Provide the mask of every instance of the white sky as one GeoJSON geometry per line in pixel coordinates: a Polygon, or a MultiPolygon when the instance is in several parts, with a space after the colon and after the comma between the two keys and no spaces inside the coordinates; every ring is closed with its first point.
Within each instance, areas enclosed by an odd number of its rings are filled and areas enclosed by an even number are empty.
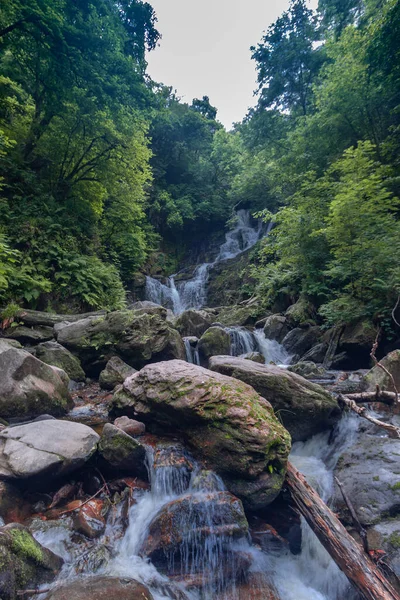
{"type": "MultiPolygon", "coordinates": [[[[229,130],[233,122],[241,121],[250,106],[255,104],[253,93],[256,88],[256,77],[255,62],[251,60],[250,46],[255,45],[260,41],[264,30],[288,7],[289,0],[149,0],[158,17],[157,27],[162,36],[159,46],[148,55],[148,74],[156,81],[173,87],[184,101],[190,103],[194,97],[209,96],[211,104],[219,109],[217,117],[229,130]]],[[[315,8],[318,0],[309,0],[310,6],[315,8]]]]}

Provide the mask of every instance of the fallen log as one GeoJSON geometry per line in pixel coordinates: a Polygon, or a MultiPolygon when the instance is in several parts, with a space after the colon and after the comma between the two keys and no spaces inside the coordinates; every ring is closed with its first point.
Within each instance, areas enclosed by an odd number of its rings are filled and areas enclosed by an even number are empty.
{"type": "Polygon", "coordinates": [[[396,396],[395,392],[385,391],[387,390],[380,390],[379,388],[374,392],[363,392],[346,394],[345,397],[358,403],[379,403],[386,404],[390,406],[394,405],[396,401],[396,396]]]}
{"type": "Polygon", "coordinates": [[[288,463],[286,483],[294,502],[298,509],[327,551],[352,584],[360,593],[365,600],[400,600],[400,596],[388,581],[379,569],[356,541],[351,536],[337,518],[311,486],[307,483],[304,477],[292,464],[288,463]]]}
{"type": "Polygon", "coordinates": [[[79,314],[61,314],[49,313],[27,309],[21,309],[17,314],[15,318],[16,321],[21,321],[28,326],[53,326],[57,323],[64,322],[64,321],[73,322],[89,317],[104,316],[108,311],[102,310],[79,314]]]}

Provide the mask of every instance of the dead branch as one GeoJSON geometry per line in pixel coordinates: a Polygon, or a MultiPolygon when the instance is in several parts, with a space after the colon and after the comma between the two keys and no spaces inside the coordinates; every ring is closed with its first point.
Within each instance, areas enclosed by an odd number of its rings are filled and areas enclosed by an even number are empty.
{"type": "Polygon", "coordinates": [[[381,390],[378,385],[375,392],[365,392],[346,394],[346,398],[350,399],[357,403],[369,403],[374,402],[385,404],[391,407],[396,401],[396,393],[383,390],[381,390]]]}
{"type": "Polygon", "coordinates": [[[104,484],[98,491],[80,505],[71,509],[66,510],[59,513],[59,516],[73,512],[77,510],[80,510],[81,508],[92,500],[102,492],[107,486],[107,484],[104,484]]]}
{"type": "Polygon", "coordinates": [[[397,439],[400,439],[400,429],[394,425],[381,421],[371,416],[367,411],[366,407],[362,407],[357,405],[355,401],[345,396],[340,394],[338,397],[339,403],[341,403],[360,416],[366,419],[375,425],[384,429],[388,432],[389,437],[397,439]]]}
{"type": "Polygon", "coordinates": [[[383,370],[388,377],[391,381],[394,390],[395,396],[395,401],[397,405],[399,401],[399,396],[398,392],[393,375],[389,371],[382,363],[378,361],[375,355],[378,347],[379,342],[379,338],[381,330],[380,331],[380,327],[377,332],[376,338],[371,351],[370,355],[376,366],[383,370]]]}

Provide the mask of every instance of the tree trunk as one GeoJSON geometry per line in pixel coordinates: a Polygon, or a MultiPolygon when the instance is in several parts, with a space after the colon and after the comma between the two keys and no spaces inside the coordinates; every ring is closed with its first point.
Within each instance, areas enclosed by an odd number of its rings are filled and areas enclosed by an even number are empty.
{"type": "Polygon", "coordinates": [[[296,506],[327,551],[352,584],[361,594],[365,600],[400,600],[400,596],[361,547],[350,535],[334,514],[315,491],[306,481],[304,477],[292,464],[288,463],[286,482],[296,506]]]}

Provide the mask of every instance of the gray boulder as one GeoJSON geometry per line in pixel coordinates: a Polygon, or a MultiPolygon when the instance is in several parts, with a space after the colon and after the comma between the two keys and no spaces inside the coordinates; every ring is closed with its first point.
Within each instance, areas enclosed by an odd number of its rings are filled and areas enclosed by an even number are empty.
{"type": "MultiPolygon", "coordinates": [[[[393,383],[391,377],[380,367],[376,365],[365,375],[364,383],[367,389],[371,391],[375,391],[377,384],[382,389],[390,391],[394,391],[393,383]]],[[[384,357],[380,362],[392,376],[396,387],[399,392],[400,388],[400,350],[394,350],[384,357]]]]}
{"type": "Polygon", "coordinates": [[[292,329],[284,338],[282,342],[283,346],[290,355],[299,359],[318,342],[321,334],[320,328],[316,326],[311,327],[292,329]]]}
{"type": "Polygon", "coordinates": [[[0,340],[0,417],[5,419],[14,418],[31,418],[46,413],[56,416],[60,416],[66,413],[73,404],[68,389],[68,378],[65,373],[46,364],[24,350],[13,347],[4,340],[0,340]]]}
{"type": "Polygon", "coordinates": [[[116,469],[125,470],[143,475],[146,471],[144,464],[146,452],[144,446],[117,426],[108,423],[104,426],[99,445],[99,453],[103,458],[107,464],[116,469]]]}
{"type": "Polygon", "coordinates": [[[190,309],[178,316],[175,322],[175,327],[183,337],[201,337],[204,332],[210,327],[214,319],[207,311],[190,309]]]}
{"type": "Polygon", "coordinates": [[[264,333],[266,338],[282,342],[283,338],[286,336],[290,329],[287,319],[281,315],[277,314],[276,315],[272,315],[267,318],[264,327],[264,333]]]}
{"type": "Polygon", "coordinates": [[[45,326],[28,327],[23,325],[18,326],[13,328],[9,328],[5,333],[5,337],[11,339],[19,341],[22,345],[33,345],[45,341],[52,340],[54,337],[53,327],[45,326]]]}
{"type": "Polygon", "coordinates": [[[38,345],[35,350],[35,356],[43,362],[50,365],[57,367],[65,371],[72,381],[85,381],[85,374],[81,366],[79,359],[56,341],[48,341],[38,345]]]}
{"type": "Polygon", "coordinates": [[[213,326],[206,331],[199,340],[198,345],[199,356],[202,364],[207,365],[208,359],[212,356],[220,354],[230,354],[231,340],[229,333],[224,328],[217,326],[213,326]]]}
{"type": "Polygon", "coordinates": [[[265,357],[259,352],[250,352],[248,353],[243,355],[242,358],[261,364],[265,364],[265,357]]]}
{"type": "Polygon", "coordinates": [[[0,477],[7,479],[24,479],[43,476],[52,477],[64,475],[82,466],[95,452],[99,438],[98,434],[85,425],[73,422],[52,419],[32,422],[23,425],[7,428],[0,433],[0,477]]]}
{"type": "Polygon", "coordinates": [[[0,596],[2,600],[15,600],[18,596],[18,592],[27,588],[35,588],[42,584],[53,580],[62,567],[63,559],[38,543],[33,537],[28,529],[17,523],[13,523],[0,528],[0,596]]]}
{"type": "Polygon", "coordinates": [[[216,356],[210,360],[210,370],[233,377],[248,384],[254,388],[258,394],[270,402],[275,411],[292,437],[293,441],[304,440],[336,423],[340,415],[340,411],[336,400],[320,386],[312,383],[300,376],[273,365],[262,365],[244,359],[240,357],[216,356]]]}
{"type": "Polygon", "coordinates": [[[310,361],[316,363],[323,363],[328,349],[328,343],[322,342],[315,345],[300,358],[300,362],[306,362],[310,361]]]}
{"type": "Polygon", "coordinates": [[[128,365],[118,357],[112,357],[107,363],[105,368],[100,374],[99,379],[100,387],[112,390],[119,384],[123,383],[126,378],[136,372],[136,370],[128,365]]]}
{"type": "Polygon", "coordinates": [[[311,379],[322,378],[326,374],[326,370],[321,366],[317,366],[314,362],[308,361],[300,361],[295,364],[288,367],[288,371],[295,373],[307,379],[311,379]]]}
{"type": "Polygon", "coordinates": [[[68,324],[64,323],[57,326],[57,341],[79,356],[86,371],[92,374],[98,374],[112,356],[119,356],[133,367],[140,368],[149,361],[178,358],[185,359],[185,353],[184,343],[178,331],[174,329],[158,314],[152,314],[138,310],[113,311],[105,316],[89,317],[77,322],[68,324]]]}

